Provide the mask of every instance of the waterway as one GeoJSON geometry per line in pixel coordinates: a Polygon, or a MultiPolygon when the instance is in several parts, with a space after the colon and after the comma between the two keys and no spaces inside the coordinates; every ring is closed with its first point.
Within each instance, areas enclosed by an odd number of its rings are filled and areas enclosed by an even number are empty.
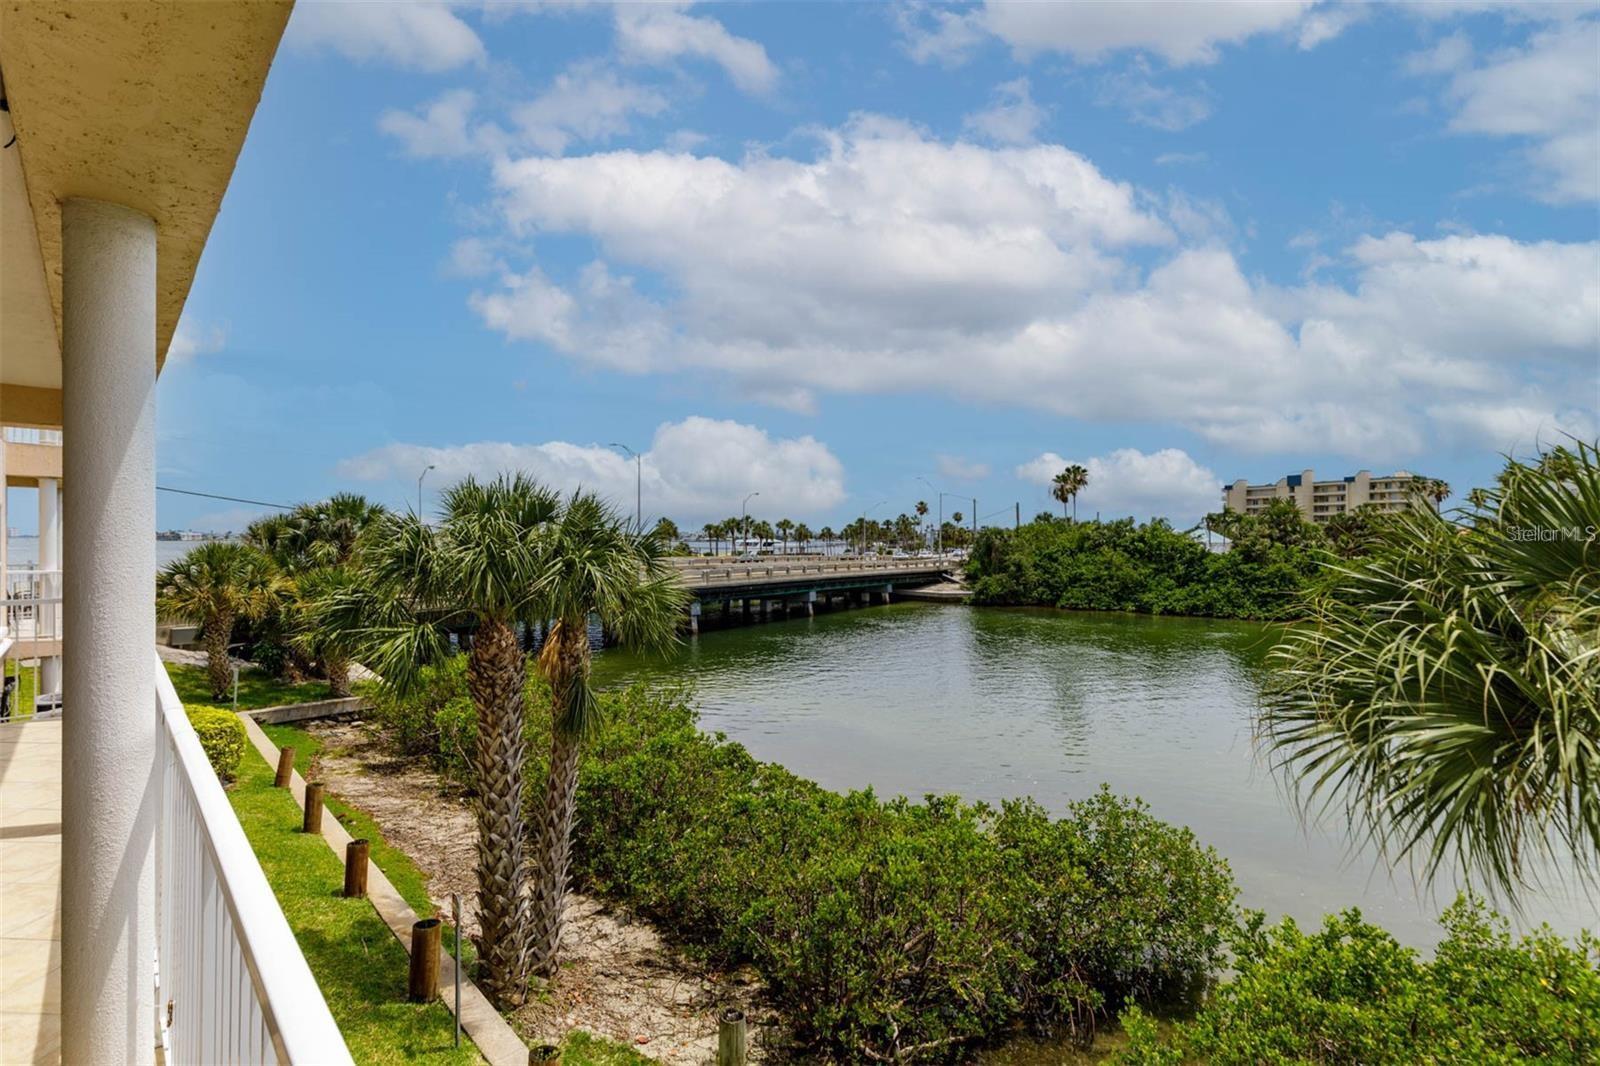
{"type": "MultiPolygon", "coordinates": [[[[1408,868],[1393,868],[1370,848],[1352,845],[1340,818],[1306,826],[1254,742],[1252,723],[1272,628],[1227,621],[905,603],[704,633],[665,661],[610,649],[596,660],[596,677],[604,685],[644,679],[690,680],[706,729],[723,731],[756,754],[837,790],[872,786],[882,794],[956,793],[975,801],[1030,795],[1057,812],[1106,783],[1116,792],[1143,798],[1158,817],[1189,827],[1230,862],[1245,905],[1312,923],[1352,905],[1407,943],[1427,949],[1439,938],[1436,916],[1456,895],[1451,880],[1422,889],[1408,868]]],[[[1600,927],[1596,903],[1574,890],[1554,888],[1525,896],[1519,926],[1546,921],[1565,934],[1600,927]]]]}

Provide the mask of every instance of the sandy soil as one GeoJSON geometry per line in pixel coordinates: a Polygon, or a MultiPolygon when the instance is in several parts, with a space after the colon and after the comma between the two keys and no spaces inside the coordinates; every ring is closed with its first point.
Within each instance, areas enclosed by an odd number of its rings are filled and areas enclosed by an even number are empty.
{"type": "MultiPolygon", "coordinates": [[[[633,1045],[641,1053],[673,1066],[698,1066],[715,1060],[717,1010],[724,1004],[739,1004],[751,1019],[751,1063],[782,1061],[778,1046],[782,1038],[775,1015],[761,1003],[759,979],[749,970],[733,974],[713,973],[669,946],[652,926],[576,892],[569,896],[563,966],[559,978],[512,1017],[513,1024],[528,1041],[558,1041],[568,1030],[580,1029],[633,1045]]],[[[461,894],[464,925],[470,935],[475,929],[474,824],[468,803],[442,795],[436,775],[412,762],[393,759],[360,723],[309,723],[325,743],[316,772],[329,791],[370,813],[389,843],[410,855],[427,877],[430,896],[447,916],[452,892],[461,894]]]]}

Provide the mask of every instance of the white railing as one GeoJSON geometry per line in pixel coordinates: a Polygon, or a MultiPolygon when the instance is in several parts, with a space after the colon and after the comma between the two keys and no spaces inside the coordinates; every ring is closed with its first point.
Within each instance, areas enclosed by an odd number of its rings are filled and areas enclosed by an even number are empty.
{"type": "Polygon", "coordinates": [[[10,443],[56,446],[62,446],[62,430],[57,430],[10,426],[5,426],[3,432],[5,442],[10,443]]]}
{"type": "Polygon", "coordinates": [[[4,625],[15,640],[47,640],[61,639],[62,597],[62,573],[61,569],[12,568],[4,571],[4,579],[0,586],[0,625],[4,625]]]}
{"type": "Polygon", "coordinates": [[[353,1062],[314,978],[163,667],[158,662],[156,702],[161,724],[159,748],[162,810],[158,834],[157,879],[158,951],[158,1010],[166,1064],[258,1063],[341,1064],[353,1062]]]}

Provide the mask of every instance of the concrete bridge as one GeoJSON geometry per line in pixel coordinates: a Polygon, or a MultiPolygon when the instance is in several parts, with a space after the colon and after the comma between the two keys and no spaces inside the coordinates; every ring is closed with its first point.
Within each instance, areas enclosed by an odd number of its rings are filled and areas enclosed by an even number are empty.
{"type": "Polygon", "coordinates": [[[678,558],[673,560],[690,595],[689,631],[698,633],[704,611],[715,605],[723,620],[767,618],[778,612],[785,616],[798,607],[813,615],[817,606],[852,605],[889,601],[896,588],[918,587],[942,582],[960,563],[951,557],[885,558],[802,556],[779,556],[748,559],[705,557],[678,558]]]}

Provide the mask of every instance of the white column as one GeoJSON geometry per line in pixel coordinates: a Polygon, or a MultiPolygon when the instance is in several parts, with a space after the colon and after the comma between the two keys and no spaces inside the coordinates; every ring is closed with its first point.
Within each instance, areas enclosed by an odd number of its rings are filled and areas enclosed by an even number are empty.
{"type": "Polygon", "coordinates": [[[153,954],[155,945],[154,842],[157,804],[154,624],[154,441],[156,230],[153,220],[131,208],[75,198],[62,208],[64,481],[71,518],[64,531],[65,622],[62,787],[62,1061],[69,1063],[150,1063],[155,1057],[153,954]]]}
{"type": "MultiPolygon", "coordinates": [[[[40,478],[38,482],[38,515],[39,535],[38,568],[46,573],[40,578],[39,595],[43,598],[60,597],[61,575],[48,572],[60,570],[62,557],[60,491],[59,480],[52,478],[40,478]]],[[[42,658],[39,677],[39,694],[58,694],[62,687],[62,663],[59,655],[42,658]]],[[[43,605],[39,611],[38,635],[42,638],[55,638],[61,635],[61,613],[54,605],[43,605]]]]}

